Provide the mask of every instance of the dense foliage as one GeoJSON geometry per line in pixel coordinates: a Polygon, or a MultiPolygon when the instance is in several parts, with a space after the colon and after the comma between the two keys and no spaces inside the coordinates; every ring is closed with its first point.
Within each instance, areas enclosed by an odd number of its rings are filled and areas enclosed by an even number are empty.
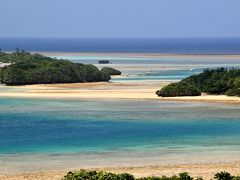
{"type": "Polygon", "coordinates": [[[192,96],[201,95],[195,92],[197,90],[201,92],[211,94],[215,94],[219,95],[222,94],[234,96],[240,96],[240,69],[238,68],[233,68],[229,69],[223,68],[218,68],[216,69],[206,69],[201,73],[197,75],[194,75],[180,81],[181,82],[171,84],[157,91],[156,94],[160,96],[188,96],[191,95],[191,88],[192,90],[192,96]],[[179,95],[179,91],[183,92],[179,95]]]}
{"type": "Polygon", "coordinates": [[[68,175],[64,176],[64,180],[135,180],[134,176],[126,173],[118,174],[116,174],[108,172],[101,172],[103,171],[98,172],[94,171],[81,170],[78,172],[73,173],[71,172],[67,173],[67,174],[68,175]]]}
{"type": "Polygon", "coordinates": [[[135,180],[193,180],[194,178],[190,176],[187,172],[183,172],[185,173],[180,173],[179,176],[174,175],[174,176],[169,177],[165,176],[157,177],[150,177],[138,178],[135,180]]]}
{"type": "Polygon", "coordinates": [[[48,60],[52,59],[52,58],[40,55],[41,54],[33,54],[23,51],[23,50],[21,51],[17,49],[17,51],[13,53],[9,53],[1,52],[0,55],[0,62],[5,63],[9,63],[9,62],[13,63],[13,62],[17,63],[15,62],[20,62],[28,60],[48,60]]]}
{"type": "Polygon", "coordinates": [[[173,83],[165,87],[160,90],[156,91],[156,94],[159,96],[166,97],[183,96],[197,96],[201,95],[201,92],[194,86],[190,84],[181,82],[182,83],[173,83]]]}
{"type": "MultiPolygon", "coordinates": [[[[70,172],[65,175],[63,179],[66,180],[193,180],[194,178],[190,176],[187,172],[181,173],[177,176],[176,175],[169,177],[165,176],[157,177],[150,177],[136,178],[132,175],[127,173],[118,174],[114,174],[114,173],[99,171],[101,172],[93,171],[82,170],[84,169],[81,170],[77,172],[70,172]]],[[[215,175],[214,179],[219,180],[240,180],[240,176],[232,176],[230,173],[226,172],[220,172],[215,175]]],[[[201,176],[195,179],[198,180],[202,180],[201,176]]]]}
{"type": "Polygon", "coordinates": [[[240,176],[233,176],[229,173],[224,171],[216,174],[215,173],[214,179],[219,180],[240,180],[240,176]]]}
{"type": "Polygon", "coordinates": [[[12,64],[1,69],[0,74],[0,79],[1,83],[5,83],[7,85],[17,85],[34,84],[65,83],[88,82],[106,81],[110,80],[110,76],[108,73],[100,71],[98,68],[92,65],[86,65],[78,63],[73,63],[69,61],[65,60],[58,60],[48,57],[43,56],[38,54],[33,54],[22,52],[18,52],[10,54],[1,53],[0,58],[0,62],[12,62],[12,64]]]}
{"type": "Polygon", "coordinates": [[[115,69],[110,67],[105,67],[101,69],[101,72],[106,74],[113,75],[121,75],[121,71],[115,69]]]}

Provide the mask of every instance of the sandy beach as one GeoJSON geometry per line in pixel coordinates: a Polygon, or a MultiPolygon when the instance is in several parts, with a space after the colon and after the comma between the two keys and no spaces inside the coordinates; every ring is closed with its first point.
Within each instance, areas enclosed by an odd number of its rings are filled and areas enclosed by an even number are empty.
{"type": "MultiPolygon", "coordinates": [[[[221,171],[225,171],[229,172],[233,175],[239,175],[240,173],[240,161],[235,161],[237,162],[227,163],[218,163],[188,164],[174,165],[156,166],[134,167],[123,167],[113,168],[109,167],[103,168],[95,168],[90,170],[105,171],[107,171],[115,173],[121,173],[126,172],[132,174],[137,177],[158,176],[162,176],[164,175],[169,176],[176,175],[182,172],[189,172],[190,175],[194,177],[204,177],[202,178],[208,180],[212,178],[213,178],[216,173],[221,171]]],[[[30,179],[43,180],[41,179],[48,180],[60,180],[67,172],[72,171],[76,171],[73,169],[68,169],[70,170],[52,171],[47,171],[35,173],[29,173],[5,175],[0,175],[0,179],[3,180],[26,180],[30,179]]]]}
{"type": "Polygon", "coordinates": [[[227,103],[234,104],[232,103],[240,104],[240,97],[233,97],[222,95],[206,95],[191,97],[158,97],[155,93],[155,91],[170,83],[168,82],[155,82],[148,82],[140,83],[142,82],[128,83],[110,83],[106,82],[90,83],[61,84],[47,84],[37,85],[15,86],[0,86],[1,90],[0,97],[9,97],[32,98],[59,98],[82,99],[80,98],[94,99],[98,98],[105,99],[143,99],[148,100],[171,101],[177,101],[196,102],[219,103],[227,103]]]}

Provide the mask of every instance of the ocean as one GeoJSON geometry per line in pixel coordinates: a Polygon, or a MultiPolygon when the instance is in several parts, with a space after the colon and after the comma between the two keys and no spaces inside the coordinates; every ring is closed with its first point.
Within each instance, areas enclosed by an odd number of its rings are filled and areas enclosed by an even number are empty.
{"type": "Polygon", "coordinates": [[[64,53],[52,53],[49,55],[53,58],[69,60],[76,63],[93,64],[100,69],[107,66],[112,67],[121,71],[123,76],[119,77],[112,77],[112,82],[125,82],[160,81],[178,81],[187,77],[203,72],[204,69],[208,68],[213,69],[221,67],[228,68],[236,67],[240,67],[240,56],[236,55],[215,55],[211,54],[205,55],[192,55],[170,54],[162,54],[130,53],[92,53],[72,53],[66,52],[64,53]],[[109,60],[112,64],[98,64],[98,60],[109,60]]]}
{"type": "Polygon", "coordinates": [[[240,38],[156,38],[152,39],[146,38],[134,38],[136,39],[128,38],[117,39],[89,38],[0,38],[0,48],[4,51],[15,51],[17,47],[22,50],[29,51],[59,52],[127,52],[150,53],[166,53],[189,54],[240,54],[240,38]]]}

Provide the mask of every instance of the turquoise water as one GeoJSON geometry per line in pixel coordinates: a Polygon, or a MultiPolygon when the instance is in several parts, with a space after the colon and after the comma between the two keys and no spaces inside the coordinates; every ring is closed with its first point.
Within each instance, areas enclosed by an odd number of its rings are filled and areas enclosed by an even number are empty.
{"type": "Polygon", "coordinates": [[[228,105],[205,104],[197,103],[181,103],[171,102],[123,100],[92,101],[58,100],[9,99],[0,99],[0,154],[27,153],[60,153],[93,152],[124,151],[140,150],[144,151],[149,150],[179,149],[186,151],[193,148],[198,150],[205,149],[219,149],[230,148],[240,150],[240,111],[240,107],[228,105]]]}
{"type": "Polygon", "coordinates": [[[116,77],[113,76],[111,79],[112,82],[125,82],[129,81],[133,82],[146,81],[157,81],[155,80],[162,81],[177,81],[183,79],[192,75],[201,73],[202,72],[204,68],[196,68],[192,71],[190,71],[190,69],[185,68],[187,69],[171,70],[157,70],[149,72],[140,72],[128,76],[116,77]]]}
{"type": "Polygon", "coordinates": [[[73,62],[88,64],[94,64],[102,68],[102,66],[109,66],[117,69],[121,71],[124,76],[120,77],[112,77],[112,82],[124,82],[128,81],[132,82],[147,81],[177,81],[185,78],[192,75],[201,73],[205,68],[209,68],[226,67],[226,68],[233,67],[240,67],[240,60],[229,57],[226,57],[226,59],[217,59],[217,57],[214,58],[210,56],[200,57],[186,57],[184,58],[180,56],[176,57],[144,57],[144,54],[138,54],[134,56],[126,55],[120,53],[114,55],[110,54],[86,55],[71,55],[73,56],[65,55],[61,55],[51,56],[60,59],[67,59],[73,62]],[[103,59],[110,60],[111,64],[103,65],[99,65],[98,61],[103,59]]]}
{"type": "Polygon", "coordinates": [[[0,172],[4,174],[45,170],[77,169],[81,168],[100,167],[137,166],[186,163],[219,162],[234,161],[240,159],[240,106],[217,104],[168,102],[137,100],[67,100],[41,99],[23,99],[19,98],[15,99],[0,98],[0,172]]]}

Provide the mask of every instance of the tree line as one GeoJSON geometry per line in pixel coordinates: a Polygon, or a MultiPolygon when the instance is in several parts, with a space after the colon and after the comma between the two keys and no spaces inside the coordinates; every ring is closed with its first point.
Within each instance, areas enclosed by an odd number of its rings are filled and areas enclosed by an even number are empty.
{"type": "Polygon", "coordinates": [[[31,54],[27,52],[23,51],[18,51],[11,54],[4,53],[0,53],[0,62],[11,62],[12,64],[8,66],[4,67],[0,69],[0,82],[9,85],[16,85],[39,84],[64,83],[92,82],[108,81],[112,78],[110,77],[111,73],[108,69],[99,70],[96,66],[88,64],[88,65],[83,64],[79,63],[74,63],[67,60],[59,60],[49,57],[43,56],[39,54],[31,54]]]}
{"type": "Polygon", "coordinates": [[[226,68],[220,67],[222,68],[212,69],[206,69],[201,73],[197,75],[193,75],[180,81],[181,82],[173,83],[155,92],[159,96],[167,97],[178,96],[198,96],[202,93],[221,95],[236,96],[240,96],[240,69],[238,68],[226,68]]]}

